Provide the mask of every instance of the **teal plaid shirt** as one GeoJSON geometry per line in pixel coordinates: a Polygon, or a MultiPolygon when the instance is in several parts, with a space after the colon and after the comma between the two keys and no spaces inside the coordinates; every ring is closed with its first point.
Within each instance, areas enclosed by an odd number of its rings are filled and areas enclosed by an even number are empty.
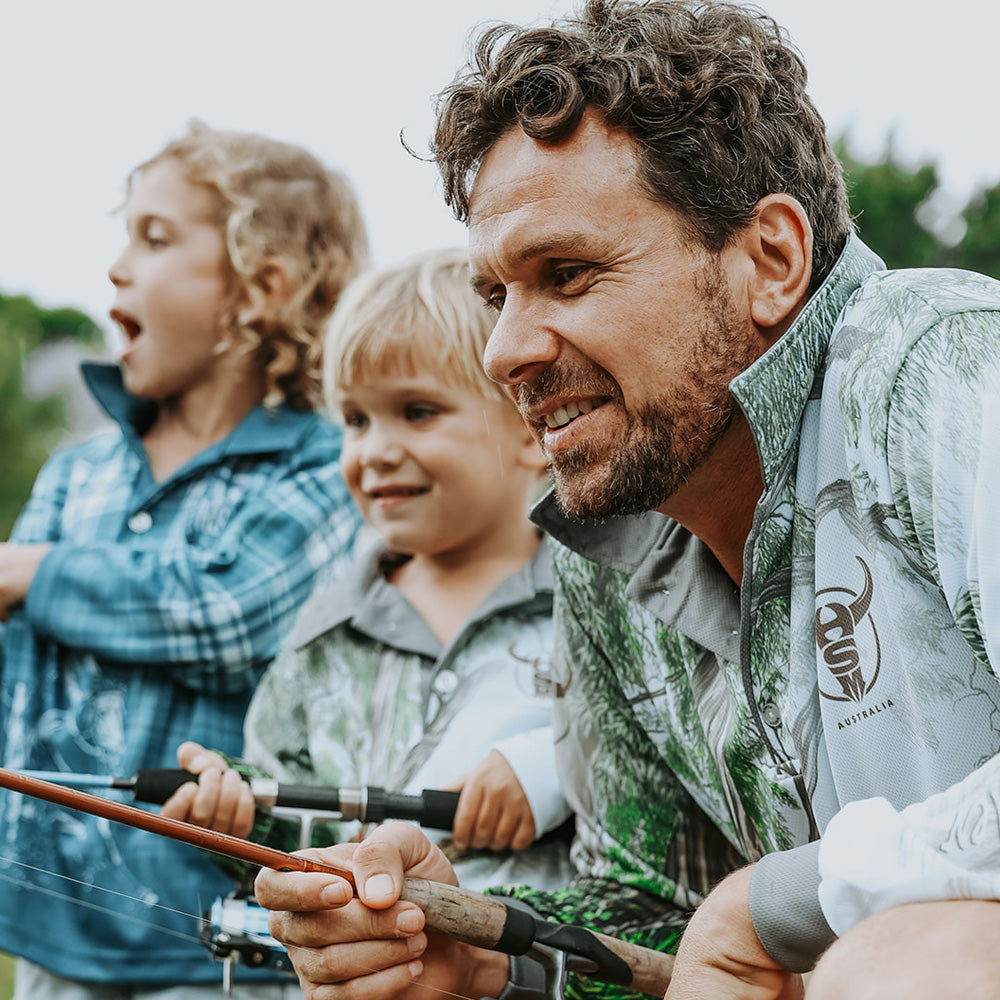
{"type": "MultiPolygon", "coordinates": [[[[174,766],[177,744],[189,738],[234,754],[242,750],[242,719],[250,696],[321,570],[347,562],[360,519],[339,474],[340,431],[317,414],[255,408],[231,434],[163,482],[153,481],[140,439],[155,411],[123,390],[116,367],[87,366],[90,387],[121,428],[55,454],[41,471],[11,541],[52,543],[22,608],[15,611],[4,631],[0,735],[4,766],[127,776],[144,767],[174,766]]],[[[0,932],[0,949],[24,956],[60,975],[109,982],[214,980],[220,973],[198,941],[191,914],[230,884],[205,857],[182,845],[11,793],[0,793],[0,932]],[[65,882],[18,867],[13,861],[59,872],[80,882],[65,882]],[[83,883],[93,883],[131,898],[114,897],[83,883]],[[73,898],[46,898],[39,885],[73,898]],[[150,910],[149,901],[181,911],[150,910]]]]}

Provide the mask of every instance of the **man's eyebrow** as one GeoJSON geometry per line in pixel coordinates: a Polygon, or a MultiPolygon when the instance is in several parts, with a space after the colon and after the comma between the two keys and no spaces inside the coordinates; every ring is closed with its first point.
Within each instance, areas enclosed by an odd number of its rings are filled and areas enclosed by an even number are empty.
{"type": "MultiPolygon", "coordinates": [[[[518,266],[538,257],[556,254],[573,258],[592,259],[595,249],[578,230],[567,231],[547,234],[527,243],[520,247],[506,259],[509,265],[518,266]],[[586,251],[581,254],[581,248],[586,251]]],[[[471,278],[472,289],[478,294],[482,295],[483,289],[496,283],[494,278],[474,274],[471,278]]]]}

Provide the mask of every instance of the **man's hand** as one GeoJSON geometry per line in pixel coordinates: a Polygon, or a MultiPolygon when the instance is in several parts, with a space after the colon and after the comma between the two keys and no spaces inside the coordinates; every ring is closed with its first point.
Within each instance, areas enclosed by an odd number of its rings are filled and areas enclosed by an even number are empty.
{"type": "Polygon", "coordinates": [[[53,546],[49,543],[23,544],[0,543],[0,621],[7,621],[12,607],[23,601],[33,581],[41,561],[53,546]]]}
{"type": "Polygon", "coordinates": [[[244,838],[252,831],[255,813],[255,801],[249,785],[238,772],[228,766],[223,758],[191,740],[178,746],[177,757],[180,767],[199,776],[197,783],[189,781],[182,785],[164,804],[161,815],[188,822],[223,833],[244,838]]]}
{"type": "Polygon", "coordinates": [[[453,828],[454,843],[459,850],[488,848],[495,851],[509,849],[522,850],[531,844],[535,838],[534,818],[520,782],[504,756],[498,750],[492,750],[477,766],[456,781],[444,786],[446,790],[461,790],[453,828]]]}
{"type": "Polygon", "coordinates": [[[399,996],[437,1000],[447,993],[473,997],[498,995],[507,979],[507,956],[477,949],[437,934],[424,932],[424,913],[412,903],[398,901],[404,876],[456,884],[455,873],[439,849],[411,824],[389,823],[379,828],[362,844],[343,844],[303,855],[353,869],[359,898],[345,899],[343,880],[315,873],[261,871],[255,884],[256,899],[271,911],[270,932],[285,944],[308,1000],[358,999],[383,1000],[399,996]]]}
{"type": "Polygon", "coordinates": [[[735,872],[718,885],[696,911],[682,938],[666,1000],[799,1000],[803,995],[802,978],[779,967],[762,946],[754,930],[749,910],[749,890],[752,866],[735,872]]]}

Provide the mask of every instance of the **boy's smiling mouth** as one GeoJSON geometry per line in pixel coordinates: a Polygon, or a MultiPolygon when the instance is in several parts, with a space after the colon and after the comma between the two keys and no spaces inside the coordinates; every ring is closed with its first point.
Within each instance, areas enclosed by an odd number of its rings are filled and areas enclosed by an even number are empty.
{"type": "Polygon", "coordinates": [[[370,489],[365,491],[371,500],[384,500],[403,499],[428,493],[428,487],[403,485],[387,485],[370,489]]]}

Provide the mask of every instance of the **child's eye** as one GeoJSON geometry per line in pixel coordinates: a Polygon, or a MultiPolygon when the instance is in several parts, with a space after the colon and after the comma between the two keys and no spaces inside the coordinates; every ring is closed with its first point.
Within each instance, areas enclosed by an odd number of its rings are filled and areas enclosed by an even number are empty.
{"type": "Polygon", "coordinates": [[[439,411],[437,407],[422,403],[412,403],[407,405],[404,409],[404,414],[407,421],[414,422],[420,422],[428,420],[437,415],[439,411]]]}
{"type": "Polygon", "coordinates": [[[342,420],[346,428],[356,431],[362,430],[367,426],[368,422],[367,418],[364,414],[356,412],[342,412],[342,420]]]}

